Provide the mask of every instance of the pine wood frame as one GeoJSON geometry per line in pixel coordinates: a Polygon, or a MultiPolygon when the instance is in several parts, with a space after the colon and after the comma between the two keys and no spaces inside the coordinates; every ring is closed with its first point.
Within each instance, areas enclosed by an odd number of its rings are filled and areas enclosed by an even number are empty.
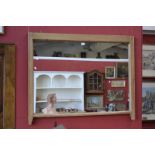
{"type": "Polygon", "coordinates": [[[135,67],[134,48],[134,37],[132,36],[112,35],[99,35],[71,34],[66,34],[46,33],[29,33],[28,36],[29,47],[28,56],[28,121],[29,125],[31,125],[33,120],[33,118],[48,117],[60,117],[79,116],[83,116],[102,115],[121,115],[125,114],[125,115],[129,114],[131,118],[131,120],[135,120],[135,67]],[[53,40],[57,41],[61,40],[74,41],[86,41],[105,42],[113,42],[128,43],[129,51],[129,71],[130,75],[129,80],[130,89],[129,87],[130,95],[130,99],[131,105],[129,111],[109,112],[90,112],[88,113],[84,112],[78,113],[56,114],[52,115],[48,114],[34,114],[33,111],[33,106],[34,96],[33,98],[34,88],[33,69],[33,41],[34,39],[43,40],[53,40]]]}
{"type": "Polygon", "coordinates": [[[11,129],[15,128],[15,83],[15,68],[16,60],[15,62],[16,57],[15,52],[16,51],[15,46],[14,44],[0,44],[0,54],[3,55],[4,63],[4,71],[3,76],[4,74],[3,97],[4,109],[3,113],[4,119],[4,124],[3,128],[6,129],[11,129]]]}

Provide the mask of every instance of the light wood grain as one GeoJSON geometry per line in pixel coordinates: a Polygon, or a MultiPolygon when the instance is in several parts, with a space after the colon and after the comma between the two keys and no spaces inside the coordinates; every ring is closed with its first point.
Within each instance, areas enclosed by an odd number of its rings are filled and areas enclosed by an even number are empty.
{"type": "Polygon", "coordinates": [[[62,113],[58,112],[60,113],[50,114],[35,114],[32,116],[36,118],[45,117],[63,117],[78,116],[90,116],[105,115],[125,115],[130,114],[130,111],[116,111],[118,112],[114,111],[116,112],[83,112],[69,113],[62,113]]]}
{"type": "Polygon", "coordinates": [[[31,125],[33,120],[33,113],[34,109],[33,106],[34,102],[33,104],[34,100],[34,81],[33,66],[33,39],[31,34],[29,32],[28,41],[29,50],[28,53],[28,124],[31,125]]]}
{"type": "Polygon", "coordinates": [[[15,45],[8,45],[6,46],[5,47],[5,72],[4,81],[5,85],[4,94],[4,117],[5,119],[4,124],[4,128],[15,128],[15,83],[16,85],[15,78],[15,45]]]}
{"type": "Polygon", "coordinates": [[[0,55],[0,129],[4,128],[3,127],[3,66],[4,68],[3,61],[3,55],[0,55]]]}
{"type": "Polygon", "coordinates": [[[135,58],[134,53],[135,55],[134,50],[134,37],[131,37],[129,45],[130,51],[129,66],[130,67],[129,70],[130,74],[129,81],[129,85],[130,89],[129,87],[130,94],[131,96],[130,95],[131,109],[131,115],[130,113],[131,117],[131,120],[135,120],[136,119],[135,106],[135,58]]]}
{"type": "Polygon", "coordinates": [[[15,83],[16,85],[15,78],[15,63],[16,65],[15,58],[15,45],[11,44],[0,44],[0,48],[3,50],[0,50],[1,55],[3,52],[4,59],[4,63],[3,84],[3,107],[4,105],[3,112],[3,128],[7,129],[10,128],[15,128],[15,83]]]}
{"type": "Polygon", "coordinates": [[[64,41],[62,40],[75,41],[90,41],[94,42],[98,41],[99,43],[99,41],[104,42],[114,42],[118,43],[119,42],[121,43],[126,42],[126,43],[130,42],[130,38],[129,36],[117,35],[99,35],[83,34],[64,34],[48,33],[30,33],[30,37],[34,39],[43,40],[59,40],[64,41]]]}
{"type": "Polygon", "coordinates": [[[29,107],[28,120],[30,125],[32,124],[33,118],[34,117],[60,117],[73,116],[77,116],[106,115],[113,115],[126,114],[130,114],[132,120],[135,120],[135,70],[134,43],[134,37],[130,36],[114,35],[95,35],[75,34],[66,34],[46,33],[29,33],[29,45],[28,64],[28,83],[29,107]],[[63,114],[51,115],[37,114],[33,114],[34,109],[33,108],[34,94],[34,90],[33,67],[33,40],[35,39],[40,40],[44,40],[67,41],[77,41],[104,42],[112,42],[128,43],[129,45],[130,54],[129,55],[129,75],[130,75],[129,79],[129,83],[130,99],[130,111],[126,112],[120,112],[104,113],[106,112],[95,113],[85,112],[85,113],[63,114]]]}

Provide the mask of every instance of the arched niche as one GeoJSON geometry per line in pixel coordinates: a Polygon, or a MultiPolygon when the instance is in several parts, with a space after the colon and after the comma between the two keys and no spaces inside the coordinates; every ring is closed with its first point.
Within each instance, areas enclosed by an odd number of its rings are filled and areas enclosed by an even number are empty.
{"type": "Polygon", "coordinates": [[[70,75],[68,78],[67,83],[68,87],[81,87],[81,78],[77,75],[70,75]]]}
{"type": "Polygon", "coordinates": [[[40,75],[37,79],[37,88],[50,88],[51,86],[51,78],[47,75],[43,74],[45,75],[40,75]]]}
{"type": "Polygon", "coordinates": [[[56,75],[54,76],[52,81],[53,87],[58,88],[62,88],[66,86],[66,80],[65,76],[61,75],[56,75]]]}

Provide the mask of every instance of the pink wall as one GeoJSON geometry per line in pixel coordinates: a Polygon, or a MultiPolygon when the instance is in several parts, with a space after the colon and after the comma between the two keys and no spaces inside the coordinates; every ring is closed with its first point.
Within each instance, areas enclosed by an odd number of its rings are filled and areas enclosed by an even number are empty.
{"type": "Polygon", "coordinates": [[[155,45],[155,35],[144,35],[143,38],[143,44],[146,44],[155,45]]]}
{"type": "Polygon", "coordinates": [[[16,44],[16,50],[17,48],[16,55],[16,128],[52,128],[56,120],[59,125],[59,123],[63,124],[67,128],[142,128],[141,117],[141,81],[142,83],[141,74],[141,59],[142,31],[141,27],[113,27],[109,26],[105,27],[38,27],[36,26],[32,27],[28,27],[5,27],[6,32],[4,36],[0,36],[0,43],[12,43],[16,44]],[[27,118],[28,112],[28,92],[27,94],[28,89],[27,85],[28,81],[27,76],[27,66],[28,60],[27,62],[28,52],[28,32],[39,32],[58,33],[62,33],[85,34],[98,34],[121,35],[131,35],[135,37],[135,49],[136,65],[135,63],[136,71],[136,120],[132,122],[128,115],[108,116],[103,116],[81,117],[59,118],[45,118],[35,119],[33,125],[29,127],[27,118]]]}

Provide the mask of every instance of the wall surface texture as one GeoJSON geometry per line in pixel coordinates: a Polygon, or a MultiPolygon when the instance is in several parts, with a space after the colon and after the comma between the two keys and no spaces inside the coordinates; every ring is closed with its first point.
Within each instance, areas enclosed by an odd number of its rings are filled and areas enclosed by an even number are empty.
{"type": "Polygon", "coordinates": [[[0,43],[14,43],[16,46],[16,128],[53,128],[55,120],[59,124],[63,124],[67,128],[142,128],[141,117],[141,84],[142,80],[141,76],[141,55],[142,47],[141,49],[142,43],[142,31],[141,27],[113,27],[109,26],[105,27],[43,27],[39,27],[35,26],[31,27],[24,26],[24,27],[18,26],[20,27],[5,27],[5,34],[0,37],[0,43]],[[136,120],[134,121],[131,120],[129,115],[105,116],[78,117],[58,118],[40,118],[34,120],[33,125],[29,126],[28,123],[28,77],[28,36],[28,32],[35,32],[58,33],[82,34],[97,34],[102,35],[100,34],[109,35],[130,35],[135,37],[135,55],[136,81],[136,120]]]}

